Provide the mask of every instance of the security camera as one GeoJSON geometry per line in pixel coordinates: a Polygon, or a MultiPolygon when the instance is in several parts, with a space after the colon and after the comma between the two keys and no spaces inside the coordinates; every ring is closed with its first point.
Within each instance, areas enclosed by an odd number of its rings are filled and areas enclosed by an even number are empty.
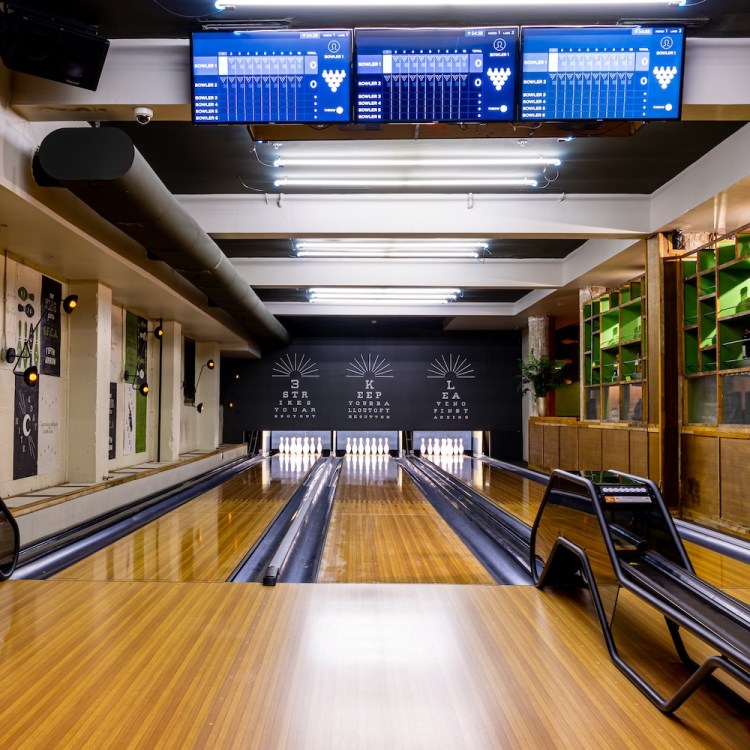
{"type": "Polygon", "coordinates": [[[153,109],[146,107],[135,107],[134,112],[135,118],[138,123],[142,125],[146,125],[150,123],[153,117],[153,109]]]}

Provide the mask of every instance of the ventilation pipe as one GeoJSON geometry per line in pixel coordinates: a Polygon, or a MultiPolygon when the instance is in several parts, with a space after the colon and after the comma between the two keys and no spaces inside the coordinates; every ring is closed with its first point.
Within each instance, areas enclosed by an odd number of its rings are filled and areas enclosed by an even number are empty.
{"type": "Polygon", "coordinates": [[[244,326],[250,336],[264,348],[276,348],[289,342],[289,333],[270,312],[216,244],[174,197],[137,150],[127,134],[115,128],[62,128],[51,133],[42,141],[34,160],[34,176],[40,186],[64,186],[98,213],[144,246],[149,253],[168,264],[207,295],[210,303],[226,311],[244,326]]]}

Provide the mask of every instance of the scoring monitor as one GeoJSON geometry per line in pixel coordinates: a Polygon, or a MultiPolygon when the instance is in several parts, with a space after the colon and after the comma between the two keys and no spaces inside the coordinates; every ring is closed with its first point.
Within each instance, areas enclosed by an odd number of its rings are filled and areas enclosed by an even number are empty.
{"type": "Polygon", "coordinates": [[[685,36],[682,27],[622,27],[558,28],[523,28],[521,47],[522,65],[520,103],[520,119],[528,121],[563,120],[677,120],[680,116],[685,36]]]}
{"type": "Polygon", "coordinates": [[[364,123],[509,121],[515,119],[515,97],[518,27],[488,27],[484,28],[422,29],[355,29],[354,90],[354,117],[356,122],[364,123]]]}
{"type": "Polygon", "coordinates": [[[195,123],[327,123],[350,121],[351,30],[269,30],[264,31],[194,32],[191,37],[193,102],[193,119],[195,123]]]}

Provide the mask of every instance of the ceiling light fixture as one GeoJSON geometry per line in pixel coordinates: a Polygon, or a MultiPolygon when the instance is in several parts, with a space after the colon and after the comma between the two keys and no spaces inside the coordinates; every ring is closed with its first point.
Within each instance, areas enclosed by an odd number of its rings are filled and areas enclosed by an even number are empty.
{"type": "Polygon", "coordinates": [[[294,166],[339,167],[351,166],[358,167],[397,167],[406,166],[429,167],[463,167],[470,166],[483,167],[506,166],[561,166],[561,160],[557,158],[542,156],[524,158],[504,157],[437,157],[423,158],[419,157],[401,158],[384,158],[373,155],[369,157],[341,157],[333,155],[325,158],[281,157],[275,160],[274,167],[294,166]]]}
{"type": "Polygon", "coordinates": [[[357,178],[339,177],[316,177],[283,177],[274,181],[274,187],[322,187],[383,188],[390,187],[397,188],[420,187],[497,187],[504,186],[537,187],[537,180],[527,177],[483,178],[470,177],[460,178],[405,178],[361,177],[357,178]]]}
{"type": "Polygon", "coordinates": [[[426,258],[462,258],[477,259],[488,250],[487,241],[454,240],[437,239],[432,241],[428,240],[395,239],[383,240],[369,239],[349,240],[331,240],[303,240],[295,243],[295,252],[297,257],[338,258],[380,258],[403,259],[426,258]]]}
{"type": "MultiPolygon", "coordinates": [[[[369,6],[384,7],[434,7],[436,3],[432,0],[355,0],[295,0],[291,0],[284,5],[301,8],[338,7],[365,7],[369,6]]],[[[562,0],[455,0],[439,3],[440,6],[479,7],[534,7],[555,6],[559,8],[562,0]]],[[[564,5],[569,6],[643,5],[684,7],[688,0],[564,0],[564,5]]],[[[215,7],[219,10],[243,8],[277,8],[278,4],[268,0],[216,0],[215,7]]]]}
{"type": "Polygon", "coordinates": [[[308,290],[310,303],[347,304],[367,304],[394,305],[417,304],[425,305],[430,304],[444,304],[455,301],[461,294],[461,290],[453,288],[403,288],[329,287],[327,288],[312,288],[308,290]]]}

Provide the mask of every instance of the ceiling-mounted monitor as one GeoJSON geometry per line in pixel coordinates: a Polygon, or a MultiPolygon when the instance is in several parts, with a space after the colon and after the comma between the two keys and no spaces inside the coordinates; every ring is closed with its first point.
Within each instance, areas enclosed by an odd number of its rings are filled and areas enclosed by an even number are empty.
{"type": "Polygon", "coordinates": [[[354,84],[354,121],[360,123],[477,122],[509,121],[515,119],[515,97],[518,27],[484,27],[479,28],[379,29],[355,29],[354,84]]]}
{"type": "Polygon", "coordinates": [[[194,32],[191,37],[193,122],[198,123],[333,123],[350,121],[351,30],[262,30],[264,31],[194,32]]]}
{"type": "Polygon", "coordinates": [[[519,118],[525,121],[600,120],[674,120],[680,119],[685,36],[683,27],[618,27],[548,28],[523,27],[521,37],[521,75],[519,118]]]}

